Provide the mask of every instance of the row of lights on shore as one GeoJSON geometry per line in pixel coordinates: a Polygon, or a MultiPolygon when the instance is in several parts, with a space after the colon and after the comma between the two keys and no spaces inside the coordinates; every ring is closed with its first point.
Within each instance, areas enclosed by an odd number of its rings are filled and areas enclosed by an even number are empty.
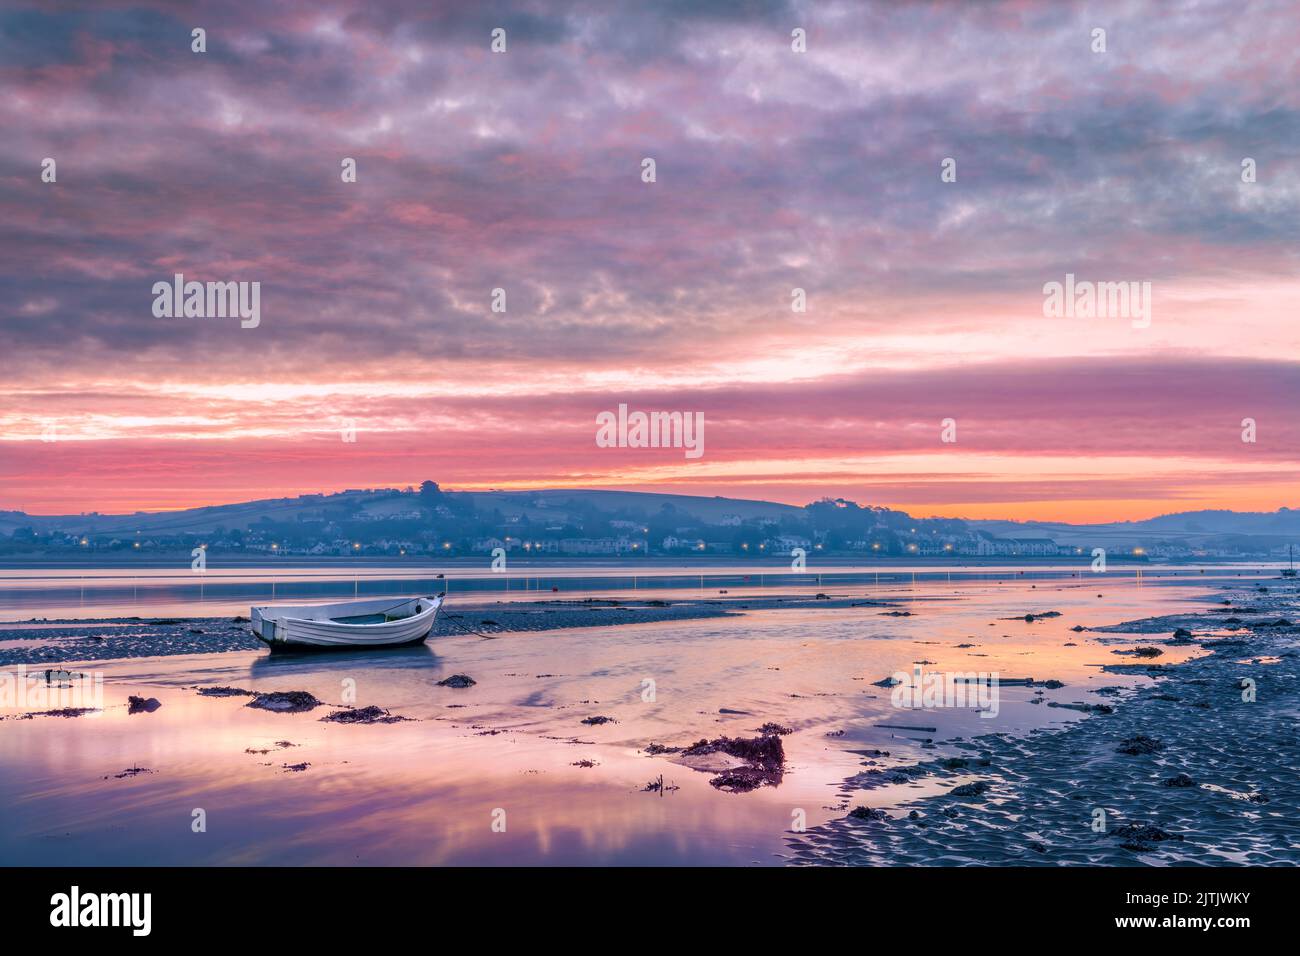
{"type": "MultiPolygon", "coordinates": [[[[360,551],[362,547],[361,542],[354,542],[352,546],[354,551],[360,551]]],[[[273,542],[270,548],[274,551],[279,551],[279,546],[277,542],[273,542]]],[[[450,542],[443,542],[443,549],[450,549],[451,545],[450,542]]],[[[403,556],[407,554],[406,549],[402,548],[399,552],[403,556]]],[[[206,548],[206,544],[202,547],[206,548]]]]}
{"type": "MultiPolygon", "coordinates": [[[[1145,555],[1145,549],[1141,547],[1132,548],[1132,555],[1139,556],[1145,555]]],[[[88,547],[90,543],[88,538],[83,536],[79,542],[81,546],[88,547]]],[[[908,547],[909,552],[918,552],[918,546],[914,543],[910,543],[908,547]]],[[[362,547],[361,542],[353,542],[353,551],[360,551],[362,547]]],[[[878,542],[873,542],[871,546],[873,551],[879,551],[881,546],[878,542]]],[[[532,550],[533,542],[525,542],[523,546],[525,550],[532,550]]],[[[953,551],[953,544],[945,543],[944,550],[949,552],[953,551]]],[[[279,551],[279,546],[278,542],[272,542],[271,551],[279,551]]],[[[442,546],[444,550],[450,550],[451,542],[444,542],[442,546]]],[[[696,550],[704,551],[706,546],[701,541],[696,550]]],[[[749,550],[749,545],[747,542],[741,544],[742,550],[749,550]]],[[[132,546],[137,549],[141,547],[140,541],[135,541],[132,546]]],[[[766,550],[766,543],[759,543],[759,550],[766,550]]],[[[207,546],[206,543],[198,545],[201,549],[206,551],[207,546]]],[[[634,543],[631,550],[639,550],[639,544],[634,543]]],[[[813,546],[817,550],[821,550],[823,546],[819,543],[813,546]]],[[[400,550],[400,556],[405,556],[407,552],[404,548],[400,550]]],[[[1075,548],[1075,554],[1082,554],[1082,548],[1075,548]]],[[[509,542],[512,538],[508,536],[504,539],[509,542]]]]}

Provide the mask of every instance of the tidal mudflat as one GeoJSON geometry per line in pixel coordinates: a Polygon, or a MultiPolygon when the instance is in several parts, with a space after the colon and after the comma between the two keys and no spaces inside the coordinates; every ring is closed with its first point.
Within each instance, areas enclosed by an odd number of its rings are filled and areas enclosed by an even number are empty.
{"type": "Polygon", "coordinates": [[[1176,571],[1165,575],[990,579],[790,592],[542,597],[449,604],[450,617],[425,646],[401,651],[281,656],[259,646],[236,616],[17,621],[0,625],[0,669],[50,686],[93,674],[102,696],[73,715],[45,700],[6,698],[0,711],[0,862],[12,864],[716,864],[1295,863],[1297,859],[1296,585],[1270,572],[1208,576],[1176,571]],[[998,675],[997,700],[909,701],[896,693],[899,674],[998,675]]]}
{"type": "Polygon", "coordinates": [[[1099,644],[1139,642],[1145,663],[1106,664],[1103,673],[1147,677],[1142,686],[1096,688],[1109,703],[1089,708],[1094,717],[1063,728],[1038,728],[1023,736],[999,732],[947,740],[939,755],[871,767],[847,779],[841,793],[854,812],[787,840],[794,862],[807,864],[1066,865],[1295,865],[1300,859],[1300,715],[1295,708],[1300,675],[1300,608],[1294,584],[1284,588],[1226,590],[1210,612],[1161,616],[1093,629],[1099,644]],[[910,799],[887,798],[883,813],[872,791],[893,785],[913,786],[930,781],[937,789],[910,799]],[[1190,646],[1201,651],[1175,664],[1165,655],[1190,646]]]}

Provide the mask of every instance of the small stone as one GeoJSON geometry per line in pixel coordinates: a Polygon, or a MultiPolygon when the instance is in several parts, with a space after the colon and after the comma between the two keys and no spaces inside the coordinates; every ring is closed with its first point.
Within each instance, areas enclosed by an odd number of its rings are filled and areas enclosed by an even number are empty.
{"type": "Polygon", "coordinates": [[[1139,734],[1124,740],[1118,748],[1118,752],[1130,755],[1140,755],[1154,753],[1164,748],[1164,743],[1158,739],[1139,734]]]}
{"type": "Polygon", "coordinates": [[[473,678],[463,674],[457,674],[438,682],[438,686],[445,686],[455,688],[467,688],[473,686],[477,683],[473,678]]]}
{"type": "Polygon", "coordinates": [[[889,818],[887,813],[883,810],[873,809],[863,806],[858,806],[849,812],[848,817],[854,819],[868,821],[874,821],[885,820],[889,818]]]}
{"type": "Polygon", "coordinates": [[[260,693],[244,706],[281,713],[297,713],[309,711],[325,704],[308,692],[299,691],[260,693]]]}

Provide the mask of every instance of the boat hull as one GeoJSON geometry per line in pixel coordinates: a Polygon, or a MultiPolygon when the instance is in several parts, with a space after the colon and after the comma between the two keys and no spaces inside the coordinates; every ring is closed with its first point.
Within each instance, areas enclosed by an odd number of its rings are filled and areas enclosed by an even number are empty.
{"type": "Polygon", "coordinates": [[[339,643],[331,644],[293,641],[272,641],[257,635],[259,639],[276,655],[331,653],[363,650],[388,650],[413,647],[425,643],[428,636],[427,634],[409,641],[361,644],[353,643],[339,643]]]}
{"type": "Polygon", "coordinates": [[[308,606],[267,606],[251,608],[252,633],[275,651],[383,649],[410,646],[426,640],[434,625],[443,598],[439,598],[415,598],[397,602],[387,599],[308,606]],[[368,617],[379,617],[380,621],[363,621],[368,617]]]}

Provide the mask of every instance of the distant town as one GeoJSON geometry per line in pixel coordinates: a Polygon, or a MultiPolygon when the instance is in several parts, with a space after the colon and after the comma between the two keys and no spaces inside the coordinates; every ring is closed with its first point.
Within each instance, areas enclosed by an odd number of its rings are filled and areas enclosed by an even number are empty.
{"type": "Polygon", "coordinates": [[[1205,558],[1286,557],[1294,535],[1196,535],[1197,523],[1184,521],[1181,530],[1143,533],[1113,526],[1065,527],[1049,535],[1031,525],[1000,534],[985,526],[999,524],[947,518],[915,518],[903,512],[827,498],[802,507],[736,499],[611,492],[445,492],[433,480],[419,486],[402,489],[361,489],[175,512],[122,515],[29,516],[18,512],[0,512],[0,556],[45,555],[171,554],[201,548],[213,554],[322,557],[487,556],[494,554],[535,557],[725,556],[731,558],[805,554],[910,557],[1044,558],[1089,556],[1093,546],[1107,547],[1110,557],[1137,561],[1205,558]]]}

